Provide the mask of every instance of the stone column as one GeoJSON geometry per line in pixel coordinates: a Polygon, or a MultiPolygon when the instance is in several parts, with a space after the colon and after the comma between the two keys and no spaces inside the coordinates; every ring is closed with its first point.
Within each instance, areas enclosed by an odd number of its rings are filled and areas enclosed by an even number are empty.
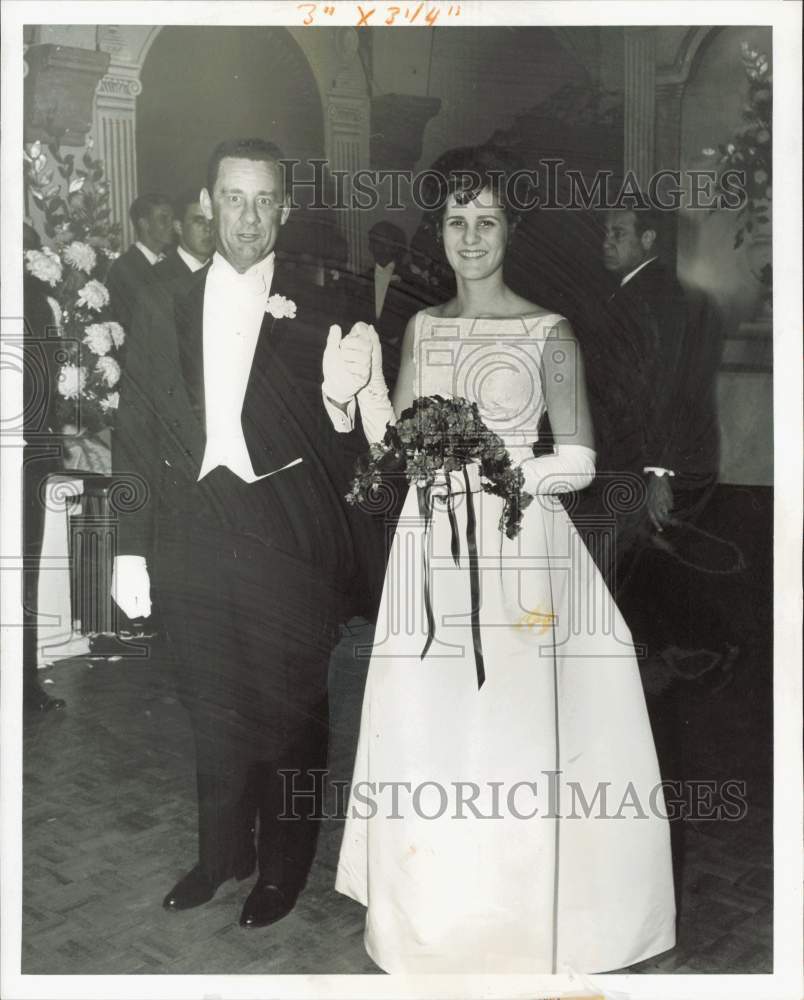
{"type": "MultiPolygon", "coordinates": [[[[684,84],[680,82],[669,82],[656,84],[656,116],[655,166],[656,170],[681,170],[681,119],[684,84]]],[[[665,227],[665,253],[669,259],[676,259],[678,236],[678,213],[673,213],[672,224],[665,227]]],[[[669,181],[663,185],[658,185],[658,195],[669,202],[669,197],[662,192],[662,187],[673,183],[669,181]]]]}
{"type": "MultiPolygon", "coordinates": [[[[325,147],[330,170],[346,171],[348,175],[344,190],[345,201],[351,202],[351,178],[357,170],[369,167],[369,102],[367,97],[331,93],[327,95],[325,121],[325,147]]],[[[366,228],[364,223],[365,213],[351,207],[335,211],[339,227],[349,246],[349,267],[356,272],[362,269],[366,254],[366,228]]]]}
{"type": "Polygon", "coordinates": [[[646,188],[654,167],[655,123],[655,29],[651,27],[626,27],[625,31],[624,74],[625,131],[624,138],[624,169],[633,171],[641,186],[646,188]]]}
{"type": "Polygon", "coordinates": [[[129,208],[137,193],[137,171],[135,127],[136,99],[143,89],[134,66],[113,66],[99,82],[96,92],[93,130],[96,137],[96,153],[103,161],[111,192],[110,208],[113,221],[121,225],[122,245],[125,249],[134,237],[128,214],[129,208]]]}

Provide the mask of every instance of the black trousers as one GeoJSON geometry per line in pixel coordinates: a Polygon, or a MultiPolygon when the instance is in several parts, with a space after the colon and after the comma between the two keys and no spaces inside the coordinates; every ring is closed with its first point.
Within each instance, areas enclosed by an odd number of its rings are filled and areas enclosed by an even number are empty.
{"type": "MultiPolygon", "coordinates": [[[[217,884],[231,875],[242,851],[248,851],[258,826],[258,857],[262,879],[281,885],[291,897],[300,890],[314,853],[323,790],[328,738],[327,677],[329,656],[337,635],[338,616],[324,569],[299,554],[284,552],[263,530],[246,504],[232,510],[229,524],[202,519],[189,503],[186,511],[161,520],[153,561],[154,579],[167,636],[173,648],[178,693],[189,714],[195,742],[198,795],[199,864],[217,884]]],[[[249,487],[233,487],[233,499],[249,487]]]]}

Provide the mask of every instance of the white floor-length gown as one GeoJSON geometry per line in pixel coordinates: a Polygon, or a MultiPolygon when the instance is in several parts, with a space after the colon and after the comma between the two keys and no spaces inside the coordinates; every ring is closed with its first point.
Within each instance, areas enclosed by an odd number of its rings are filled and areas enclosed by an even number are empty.
{"type": "MultiPolygon", "coordinates": [[[[656,756],[630,634],[589,554],[559,501],[539,496],[525,512],[521,535],[510,541],[497,530],[502,501],[487,494],[474,494],[481,597],[479,614],[486,681],[479,687],[472,633],[466,497],[453,498],[461,562],[456,566],[450,551],[452,528],[444,504],[436,500],[426,537],[435,637],[424,659],[421,655],[428,632],[423,598],[425,525],[415,487],[409,491],[392,547],[364,697],[358,749],[335,888],[367,906],[365,945],[374,962],[390,973],[558,973],[569,970],[591,973],[622,968],[674,946],[675,912],[669,838],[656,756]]],[[[484,422],[502,436],[513,456],[528,455],[545,404],[539,371],[542,350],[571,350],[569,345],[544,338],[560,318],[556,315],[506,320],[443,320],[420,314],[415,328],[416,395],[462,396],[477,402],[484,422]]]]}

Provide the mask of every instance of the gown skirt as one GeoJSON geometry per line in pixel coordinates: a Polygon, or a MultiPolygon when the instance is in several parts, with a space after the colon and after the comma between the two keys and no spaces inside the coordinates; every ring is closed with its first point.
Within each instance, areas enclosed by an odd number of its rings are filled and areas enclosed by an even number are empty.
{"type": "Polygon", "coordinates": [[[370,957],[388,973],[593,973],[620,969],[672,948],[675,942],[675,910],[669,834],[657,760],[630,632],[563,506],[553,497],[537,496],[525,512],[521,533],[511,541],[499,529],[502,500],[485,492],[471,495],[476,524],[479,597],[473,630],[466,495],[433,500],[431,517],[424,516],[415,486],[408,493],[391,548],[364,697],[358,746],[335,888],[367,907],[365,944],[370,957]],[[432,642],[421,656],[430,632],[424,597],[426,574],[434,623],[432,642]],[[478,624],[485,680],[479,687],[477,646],[478,624]],[[455,534],[461,547],[456,562],[452,549],[455,534]]]}

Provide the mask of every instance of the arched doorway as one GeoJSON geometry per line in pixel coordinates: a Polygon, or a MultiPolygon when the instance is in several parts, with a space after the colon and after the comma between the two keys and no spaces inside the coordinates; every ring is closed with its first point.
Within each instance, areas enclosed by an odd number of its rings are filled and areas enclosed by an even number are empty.
{"type": "Polygon", "coordinates": [[[203,187],[207,159],[212,148],[223,139],[255,134],[276,142],[287,155],[301,160],[324,156],[324,126],[321,96],[307,58],[286,29],[279,27],[209,27],[189,25],[164,27],[150,46],[139,77],[143,88],[136,105],[137,191],[160,190],[172,194],[203,187]]]}

